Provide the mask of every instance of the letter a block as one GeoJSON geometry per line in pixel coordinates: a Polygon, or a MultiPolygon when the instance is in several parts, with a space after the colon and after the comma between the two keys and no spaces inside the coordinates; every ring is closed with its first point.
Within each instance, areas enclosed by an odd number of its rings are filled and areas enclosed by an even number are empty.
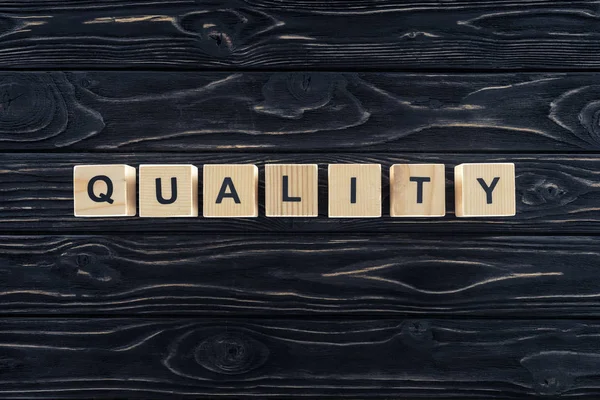
{"type": "Polygon", "coordinates": [[[318,216],[318,166],[315,164],[271,164],[265,166],[265,211],[267,217],[314,217],[318,216]]]}
{"type": "Polygon", "coordinates": [[[457,217],[512,216],[516,215],[515,170],[514,163],[491,163],[489,164],[462,164],[455,167],[455,194],[456,208],[455,212],[457,217]]]}
{"type": "Polygon", "coordinates": [[[140,217],[198,217],[198,168],[192,165],[140,165],[139,176],[140,217]]]}
{"type": "Polygon", "coordinates": [[[390,169],[390,217],[443,217],[446,211],[445,204],[445,168],[444,164],[394,164],[390,169]]]}
{"type": "Polygon", "coordinates": [[[74,216],[79,217],[99,217],[136,216],[136,169],[127,165],[80,165],[74,167],[74,216]]]}
{"type": "Polygon", "coordinates": [[[330,164],[328,168],[328,182],[329,198],[328,211],[329,217],[343,217],[354,218],[381,217],[381,164],[330,164]]]}
{"type": "Polygon", "coordinates": [[[213,165],[204,165],[203,170],[203,213],[204,217],[258,217],[258,168],[254,165],[221,165],[215,164],[213,165]]]}

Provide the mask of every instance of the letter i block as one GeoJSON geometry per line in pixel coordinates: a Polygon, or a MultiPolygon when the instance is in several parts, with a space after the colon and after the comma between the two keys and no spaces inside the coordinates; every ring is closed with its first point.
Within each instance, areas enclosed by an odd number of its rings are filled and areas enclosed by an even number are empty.
{"type": "Polygon", "coordinates": [[[203,170],[203,217],[258,217],[258,168],[254,165],[249,164],[245,165],[204,165],[203,170]]]}
{"type": "Polygon", "coordinates": [[[328,186],[329,194],[328,213],[330,218],[335,217],[361,218],[376,217],[381,217],[381,164],[330,164],[328,168],[328,186]]]}
{"type": "Polygon", "coordinates": [[[394,164],[390,169],[390,217],[442,217],[446,214],[445,201],[445,168],[444,164],[394,164]]]}
{"type": "Polygon", "coordinates": [[[315,164],[271,164],[265,166],[265,211],[267,217],[314,217],[318,216],[318,166],[315,164]]]}
{"type": "Polygon", "coordinates": [[[192,165],[139,165],[139,183],[140,217],[198,217],[198,168],[192,165]]]}
{"type": "Polygon", "coordinates": [[[457,217],[471,217],[514,216],[516,212],[515,167],[513,163],[492,163],[488,164],[462,164],[455,167],[455,196],[456,208],[455,212],[457,217]]]}
{"type": "Polygon", "coordinates": [[[127,165],[80,165],[74,167],[74,216],[79,217],[99,217],[136,216],[136,169],[127,165]]]}

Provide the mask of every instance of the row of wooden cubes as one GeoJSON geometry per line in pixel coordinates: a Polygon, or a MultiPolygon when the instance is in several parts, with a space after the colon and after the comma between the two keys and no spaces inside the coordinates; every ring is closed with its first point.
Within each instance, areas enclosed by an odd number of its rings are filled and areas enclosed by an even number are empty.
{"type": "MultiPolygon", "coordinates": [[[[136,216],[136,169],[127,165],[80,165],[74,167],[74,216],[83,217],[136,216]]],[[[510,216],[515,215],[515,176],[514,163],[489,163],[485,164],[462,164],[455,167],[455,213],[457,217],[510,216]]],[[[198,168],[193,165],[139,165],[139,216],[144,217],[198,217],[198,168]]],[[[445,164],[396,164],[390,167],[390,217],[443,217],[446,212],[445,164]]],[[[252,164],[203,165],[203,217],[258,217],[258,168],[252,164]]],[[[381,217],[382,190],[381,164],[329,164],[328,169],[328,217],[381,217]]],[[[318,166],[314,164],[266,164],[265,169],[265,212],[267,217],[316,217],[318,213],[318,166]]]]}

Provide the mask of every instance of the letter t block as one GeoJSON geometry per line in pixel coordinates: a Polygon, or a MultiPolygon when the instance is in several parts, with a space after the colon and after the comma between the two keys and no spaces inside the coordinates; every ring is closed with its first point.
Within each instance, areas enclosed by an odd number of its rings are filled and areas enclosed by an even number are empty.
{"type": "Polygon", "coordinates": [[[390,217],[443,217],[446,211],[445,204],[445,168],[444,164],[394,164],[390,169],[390,217]]]}
{"type": "Polygon", "coordinates": [[[514,216],[516,212],[515,167],[513,163],[482,163],[480,164],[462,164],[455,167],[455,200],[456,206],[455,213],[457,217],[482,217],[505,216],[514,216]]]}
{"type": "Polygon", "coordinates": [[[127,165],[79,165],[74,167],[74,216],[79,217],[103,217],[136,216],[136,169],[127,165]]]}

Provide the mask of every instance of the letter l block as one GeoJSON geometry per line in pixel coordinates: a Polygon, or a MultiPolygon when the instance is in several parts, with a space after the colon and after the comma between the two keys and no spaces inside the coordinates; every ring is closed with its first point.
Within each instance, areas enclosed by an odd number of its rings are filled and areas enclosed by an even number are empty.
{"type": "Polygon", "coordinates": [[[267,164],[265,167],[265,212],[267,217],[314,217],[318,216],[318,166],[315,164],[267,164]]]}
{"type": "Polygon", "coordinates": [[[136,168],[126,165],[112,165],[79,165],[74,167],[74,216],[79,217],[119,217],[136,215],[136,168]]]}

